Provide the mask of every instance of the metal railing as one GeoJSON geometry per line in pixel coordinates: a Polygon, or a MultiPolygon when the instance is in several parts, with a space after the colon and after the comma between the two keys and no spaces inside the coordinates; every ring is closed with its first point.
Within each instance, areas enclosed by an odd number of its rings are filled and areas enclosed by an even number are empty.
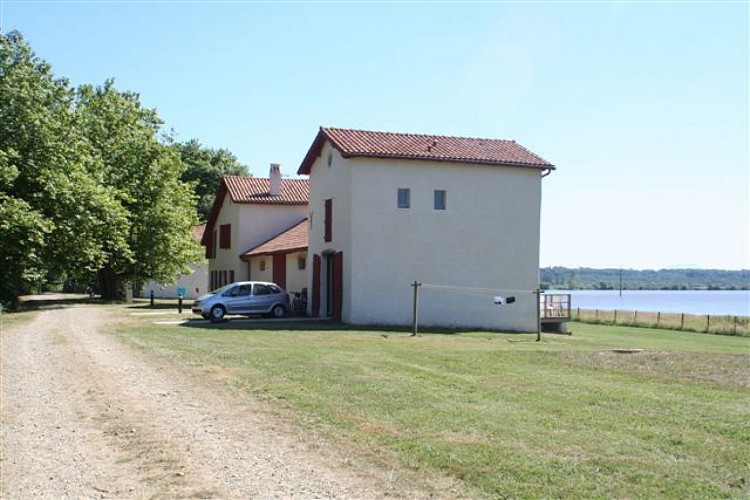
{"type": "Polygon", "coordinates": [[[571,320],[571,294],[540,294],[540,299],[539,303],[540,309],[540,318],[542,321],[547,320],[571,320]]]}

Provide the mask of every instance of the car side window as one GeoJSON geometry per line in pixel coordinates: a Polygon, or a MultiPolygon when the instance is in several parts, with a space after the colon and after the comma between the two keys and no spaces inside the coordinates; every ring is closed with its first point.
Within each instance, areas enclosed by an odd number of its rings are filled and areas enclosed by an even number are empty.
{"type": "Polygon", "coordinates": [[[270,291],[270,293],[274,294],[278,294],[281,293],[281,289],[278,287],[274,285],[269,285],[268,287],[270,291]]]}
{"type": "Polygon", "coordinates": [[[238,295],[241,296],[247,296],[251,295],[251,293],[252,285],[241,285],[237,288],[239,288],[238,295]]]}
{"type": "Polygon", "coordinates": [[[266,295],[270,294],[269,286],[260,284],[256,284],[254,287],[253,291],[253,295],[266,295]]]}
{"type": "Polygon", "coordinates": [[[224,296],[232,297],[237,296],[239,287],[234,287],[221,294],[224,296]]]}

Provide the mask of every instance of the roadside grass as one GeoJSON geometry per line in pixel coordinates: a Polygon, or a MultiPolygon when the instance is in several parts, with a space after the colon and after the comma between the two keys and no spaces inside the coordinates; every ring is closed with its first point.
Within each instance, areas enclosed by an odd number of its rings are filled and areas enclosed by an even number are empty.
{"type": "Polygon", "coordinates": [[[342,443],[351,455],[381,456],[397,462],[396,469],[426,476],[436,473],[459,479],[470,496],[499,498],[514,497],[603,497],[733,498],[750,496],[750,339],[640,328],[571,323],[572,336],[544,335],[538,344],[533,335],[468,332],[453,334],[424,332],[416,338],[399,329],[350,329],[329,323],[233,322],[217,325],[194,321],[185,326],[154,324],[153,318],[131,317],[118,333],[130,342],[190,370],[223,373],[232,385],[290,412],[304,431],[342,443]],[[630,354],[614,353],[615,348],[638,348],[644,351],[630,354]]]}

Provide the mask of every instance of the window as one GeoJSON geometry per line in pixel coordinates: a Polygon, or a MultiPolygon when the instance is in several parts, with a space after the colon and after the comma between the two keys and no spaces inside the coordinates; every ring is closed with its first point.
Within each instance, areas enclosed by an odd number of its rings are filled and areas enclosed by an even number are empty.
{"type": "Polygon", "coordinates": [[[324,227],[324,242],[332,242],[332,199],[326,199],[325,202],[324,227]]]}
{"type": "Polygon", "coordinates": [[[305,270],[306,268],[306,258],[304,257],[298,257],[297,262],[298,266],[298,270],[305,270]]]}
{"type": "Polygon", "coordinates": [[[259,263],[259,271],[263,272],[264,271],[266,270],[266,262],[265,260],[261,260],[259,263]]]}
{"type": "Polygon", "coordinates": [[[410,208],[410,189],[406,188],[399,188],[397,194],[397,208],[410,208]]]}
{"type": "Polygon", "coordinates": [[[227,249],[231,248],[231,224],[225,224],[220,226],[219,243],[219,248],[223,249],[227,249]]]}
{"type": "Polygon", "coordinates": [[[272,290],[266,285],[260,284],[255,284],[253,290],[253,295],[268,295],[272,294],[272,290]]]}
{"type": "Polygon", "coordinates": [[[434,210],[446,210],[446,190],[434,190],[434,210]]]}

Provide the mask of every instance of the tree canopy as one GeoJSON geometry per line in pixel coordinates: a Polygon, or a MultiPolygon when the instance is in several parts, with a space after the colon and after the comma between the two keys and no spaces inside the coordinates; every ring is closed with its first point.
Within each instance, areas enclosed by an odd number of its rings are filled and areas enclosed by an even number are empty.
{"type": "Polygon", "coordinates": [[[54,77],[48,64],[37,58],[19,32],[0,34],[0,238],[0,301],[13,302],[21,292],[50,275],[81,277],[98,275],[105,298],[122,298],[126,281],[153,279],[166,281],[187,270],[187,264],[199,260],[199,247],[191,236],[190,227],[198,222],[193,185],[183,180],[185,165],[171,138],[162,133],[162,123],[155,111],[142,107],[137,94],[117,90],[112,80],[99,87],[86,85],[74,90],[65,79],[54,77]]]}
{"type": "Polygon", "coordinates": [[[197,208],[199,219],[206,222],[222,177],[226,175],[240,175],[245,176],[249,175],[246,166],[240,163],[232,153],[225,149],[215,149],[202,146],[198,140],[195,139],[176,145],[185,167],[182,177],[183,181],[196,183],[194,189],[197,196],[197,208]]]}

